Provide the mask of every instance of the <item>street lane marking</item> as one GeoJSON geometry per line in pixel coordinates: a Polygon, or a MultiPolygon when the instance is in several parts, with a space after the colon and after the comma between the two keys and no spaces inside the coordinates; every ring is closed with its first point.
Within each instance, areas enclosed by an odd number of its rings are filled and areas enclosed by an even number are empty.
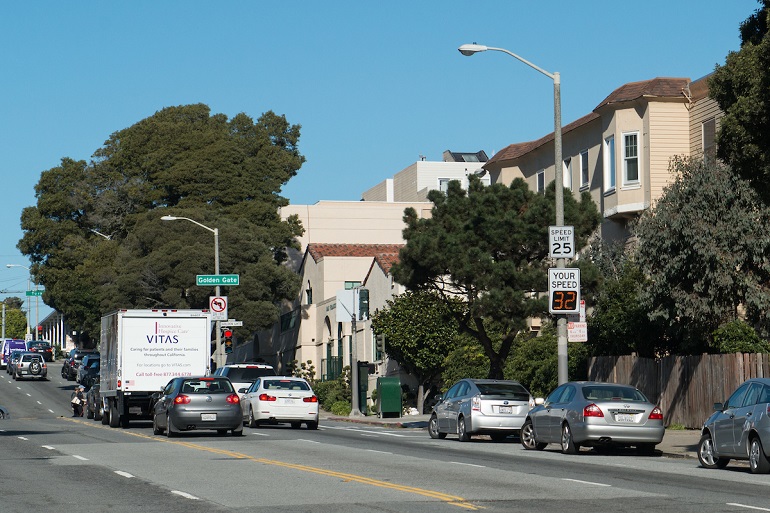
{"type": "Polygon", "coordinates": [[[127,472],[121,471],[114,471],[114,473],[123,477],[130,478],[134,478],[135,476],[127,472]]]}
{"type": "Polygon", "coordinates": [[[39,401],[37,401],[36,400],[37,404],[41,405],[43,404],[39,401]]]}
{"type": "MultiPolygon", "coordinates": [[[[209,447],[194,443],[172,440],[130,431],[119,431],[123,434],[162,443],[168,443],[186,447],[197,450],[226,456],[236,459],[247,460],[268,465],[276,466],[340,479],[346,481],[409,493],[439,500],[453,506],[475,511],[484,508],[472,504],[462,497],[448,494],[442,492],[392,483],[354,474],[350,474],[342,472],[256,457],[241,453],[209,447]]],[[[95,425],[76,419],[63,418],[63,420],[79,423],[98,429],[113,429],[106,426],[95,425]]],[[[86,459],[75,455],[74,457],[85,460],[86,459]]],[[[181,495],[184,492],[177,492],[181,495]]]]}
{"type": "Polygon", "coordinates": [[[172,490],[171,493],[178,495],[191,500],[200,500],[199,498],[190,494],[185,492],[172,490]]]}
{"type": "Polygon", "coordinates": [[[376,450],[368,449],[365,451],[369,452],[373,452],[376,453],[392,455],[394,453],[390,452],[376,450]]]}
{"type": "Polygon", "coordinates": [[[28,438],[21,436],[17,437],[22,440],[29,440],[28,438]]]}
{"type": "Polygon", "coordinates": [[[475,464],[466,463],[460,462],[451,461],[450,463],[452,464],[468,466],[480,468],[486,468],[486,466],[475,464]]]}
{"type": "Polygon", "coordinates": [[[73,457],[82,461],[88,461],[88,458],[86,458],[82,456],[77,455],[73,455],[73,457]]]}
{"type": "Polygon", "coordinates": [[[44,445],[40,447],[50,450],[55,450],[55,448],[51,446],[45,445],[44,445]]]}
{"type": "Polygon", "coordinates": [[[726,505],[740,507],[749,509],[762,511],[766,511],[770,512],[770,508],[765,508],[747,505],[742,504],[738,503],[726,503],[726,505]]]}
{"type": "Polygon", "coordinates": [[[269,434],[265,433],[256,432],[252,432],[253,435],[268,437],[270,436],[269,434]]]}
{"type": "Polygon", "coordinates": [[[298,439],[296,440],[300,442],[304,442],[311,443],[320,444],[321,442],[313,440],[305,439],[298,439]]]}
{"type": "Polygon", "coordinates": [[[327,426],[326,429],[330,429],[343,430],[350,431],[358,433],[369,433],[377,435],[381,435],[397,437],[402,438],[406,436],[402,434],[392,433],[385,431],[373,431],[356,428],[337,427],[327,426]]]}
{"type": "Polygon", "coordinates": [[[593,482],[574,479],[567,478],[563,478],[562,480],[575,482],[577,483],[593,485],[598,486],[611,487],[611,485],[609,484],[593,482]]]}

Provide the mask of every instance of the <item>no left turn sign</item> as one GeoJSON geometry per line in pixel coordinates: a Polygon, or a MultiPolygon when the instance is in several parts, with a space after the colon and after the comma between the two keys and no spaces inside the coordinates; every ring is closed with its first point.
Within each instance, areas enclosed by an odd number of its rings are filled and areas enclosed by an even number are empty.
{"type": "Polygon", "coordinates": [[[228,310],[228,303],[227,296],[210,296],[209,308],[212,313],[212,320],[228,320],[227,308],[228,310]]]}

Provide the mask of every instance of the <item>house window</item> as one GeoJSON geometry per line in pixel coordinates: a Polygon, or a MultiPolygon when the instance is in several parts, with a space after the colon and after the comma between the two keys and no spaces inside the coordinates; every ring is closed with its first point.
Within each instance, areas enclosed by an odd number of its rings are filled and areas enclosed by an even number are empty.
{"type": "Polygon", "coordinates": [[[572,174],[571,157],[564,160],[563,167],[563,184],[566,189],[572,190],[572,174]]]}
{"type": "Polygon", "coordinates": [[[440,191],[446,193],[448,190],[448,186],[450,179],[448,178],[439,178],[438,181],[438,186],[440,191]]]}
{"type": "Polygon", "coordinates": [[[624,175],[623,174],[624,184],[639,184],[639,165],[638,142],[638,132],[634,133],[628,133],[623,135],[624,175]]]}
{"type": "Polygon", "coordinates": [[[588,186],[589,182],[589,169],[588,150],[581,152],[580,157],[581,187],[588,186]]]}
{"type": "Polygon", "coordinates": [[[716,157],[716,127],[715,118],[710,118],[702,123],[702,143],[704,162],[710,163],[714,161],[716,157]]]}
{"type": "Polygon", "coordinates": [[[536,191],[539,193],[543,193],[545,189],[545,183],[544,170],[540,170],[537,174],[537,178],[536,191]]]}
{"type": "Polygon", "coordinates": [[[615,189],[615,177],[616,173],[615,154],[615,145],[614,136],[611,136],[605,139],[604,144],[604,190],[608,192],[615,189]]]}
{"type": "Polygon", "coordinates": [[[345,290],[348,290],[356,288],[361,286],[361,282],[359,281],[345,281],[344,288],[345,286],[345,290]]]}

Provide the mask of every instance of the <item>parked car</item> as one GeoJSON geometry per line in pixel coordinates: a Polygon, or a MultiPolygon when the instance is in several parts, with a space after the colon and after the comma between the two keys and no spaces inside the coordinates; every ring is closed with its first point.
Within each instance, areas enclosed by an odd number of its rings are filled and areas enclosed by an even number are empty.
{"type": "Polygon", "coordinates": [[[8,374],[14,376],[15,367],[18,362],[21,355],[25,350],[18,349],[11,351],[8,360],[8,364],[6,368],[8,374]]]}
{"type": "Polygon", "coordinates": [[[248,388],[257,378],[265,376],[275,376],[276,372],[271,365],[259,363],[231,363],[222,366],[216,369],[213,375],[227,377],[231,382],[236,391],[242,388],[248,388]]]}
{"type": "Polygon", "coordinates": [[[319,406],[318,399],[310,385],[305,379],[297,377],[271,377],[257,378],[248,389],[241,388],[238,393],[242,393],[241,404],[243,419],[250,427],[254,428],[266,423],[274,424],[289,423],[292,428],[300,428],[303,422],[308,429],[317,429],[319,422],[319,406]]]}
{"type": "Polygon", "coordinates": [[[202,430],[215,430],[221,435],[231,431],[234,437],[242,435],[243,423],[239,397],[228,378],[217,376],[206,377],[178,377],[171,380],[160,394],[153,408],[153,434],[158,435],[165,433],[169,437],[177,436],[181,431],[202,430]]]}
{"type": "Polygon", "coordinates": [[[93,419],[99,421],[103,419],[104,411],[100,393],[100,378],[98,373],[93,379],[89,389],[86,391],[86,418],[93,419]]]}
{"type": "Polygon", "coordinates": [[[7,367],[9,361],[10,353],[15,350],[26,350],[26,344],[24,340],[16,339],[3,339],[0,357],[0,368],[6,369],[10,375],[10,372],[7,367]]]}
{"type": "Polygon", "coordinates": [[[36,352],[43,355],[45,362],[52,362],[54,358],[53,349],[50,342],[39,340],[34,340],[26,343],[26,350],[32,352],[36,352]]]}
{"type": "Polygon", "coordinates": [[[639,454],[653,454],[656,445],[662,441],[665,431],[662,412],[659,407],[649,401],[641,391],[629,385],[597,382],[568,382],[557,387],[542,403],[531,410],[522,428],[521,442],[525,449],[543,450],[548,443],[559,443],[564,454],[576,454],[582,446],[596,447],[600,450],[611,447],[634,447],[639,454]]]}
{"type": "Polygon", "coordinates": [[[748,460],[751,473],[766,473],[770,471],[770,409],[770,378],[755,378],[746,381],[738,387],[732,395],[723,403],[714,403],[715,412],[704,422],[697,453],[702,466],[710,469],[726,467],[731,459],[748,460]]]}
{"type": "Polygon", "coordinates": [[[450,433],[457,434],[459,441],[469,441],[472,435],[488,434],[495,441],[502,440],[510,435],[519,433],[529,410],[535,405],[534,400],[528,390],[516,380],[462,379],[456,383],[444,394],[438,398],[433,408],[429,422],[429,434],[433,439],[444,438],[450,433]]]}
{"type": "Polygon", "coordinates": [[[79,366],[78,365],[76,382],[90,388],[93,378],[99,374],[100,366],[100,353],[89,353],[83,357],[79,366]]]}
{"type": "Polygon", "coordinates": [[[47,366],[43,357],[41,354],[29,352],[22,352],[14,366],[14,371],[13,375],[14,379],[19,380],[23,378],[38,379],[47,380],[47,366]]]}
{"type": "Polygon", "coordinates": [[[94,350],[90,350],[74,348],[69,352],[68,356],[64,360],[61,373],[62,377],[70,381],[77,379],[77,370],[84,356],[95,352],[94,350]]]}

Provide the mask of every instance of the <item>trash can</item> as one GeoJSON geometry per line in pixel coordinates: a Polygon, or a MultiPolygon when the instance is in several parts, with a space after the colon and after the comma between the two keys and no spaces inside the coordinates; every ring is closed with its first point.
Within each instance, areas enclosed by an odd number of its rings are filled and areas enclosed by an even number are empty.
{"type": "Polygon", "coordinates": [[[377,380],[377,392],[378,414],[381,418],[392,417],[400,417],[402,412],[401,395],[402,391],[399,377],[379,377],[377,380]]]}

